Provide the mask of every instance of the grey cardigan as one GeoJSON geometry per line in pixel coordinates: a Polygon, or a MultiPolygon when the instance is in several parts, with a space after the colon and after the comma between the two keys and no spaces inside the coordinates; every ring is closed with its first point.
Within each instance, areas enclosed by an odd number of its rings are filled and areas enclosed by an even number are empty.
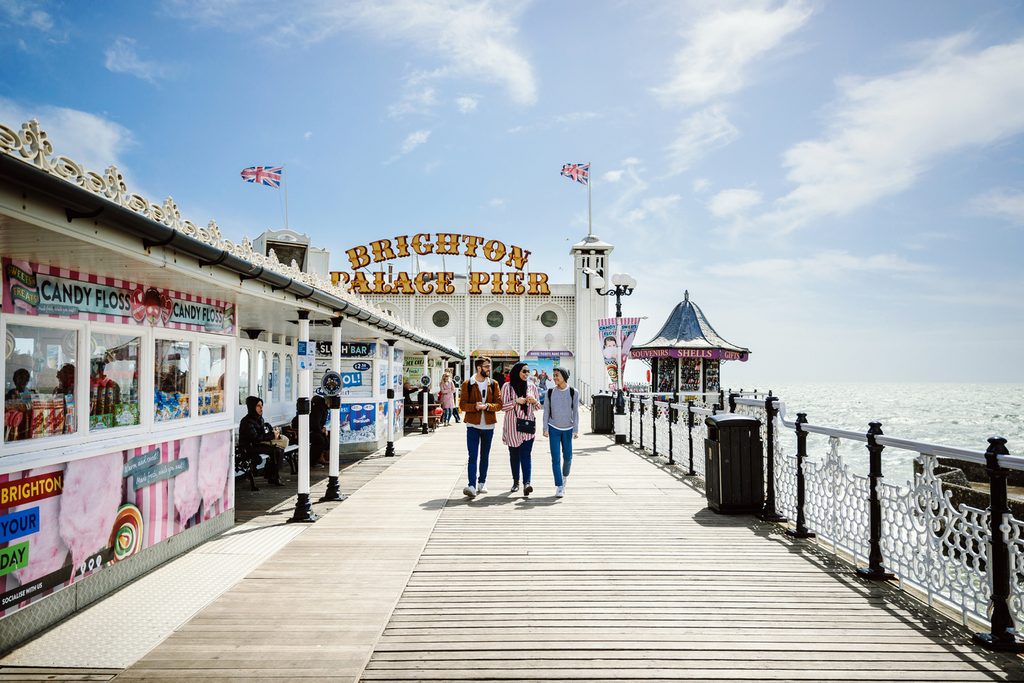
{"type": "MultiPolygon", "coordinates": [[[[570,392],[570,399],[572,415],[572,428],[574,434],[578,434],[580,425],[579,413],[580,395],[576,390],[570,387],[566,390],[570,392]]],[[[548,397],[549,393],[552,397],[559,391],[557,387],[553,387],[544,393],[544,403],[543,422],[544,430],[547,431],[551,421],[551,401],[548,397]]]]}

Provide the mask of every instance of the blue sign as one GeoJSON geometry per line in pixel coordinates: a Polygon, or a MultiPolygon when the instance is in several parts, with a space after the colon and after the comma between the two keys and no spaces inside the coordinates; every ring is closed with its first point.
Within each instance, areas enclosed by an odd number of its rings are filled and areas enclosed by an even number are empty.
{"type": "Polygon", "coordinates": [[[0,517],[0,543],[5,543],[18,538],[26,536],[39,531],[40,525],[40,508],[37,506],[0,517]]]}
{"type": "Polygon", "coordinates": [[[353,363],[354,370],[361,372],[370,370],[371,366],[370,363],[363,361],[360,361],[353,363]]]}
{"type": "Polygon", "coordinates": [[[340,374],[343,387],[347,388],[352,387],[362,386],[362,372],[344,372],[340,374]]]}

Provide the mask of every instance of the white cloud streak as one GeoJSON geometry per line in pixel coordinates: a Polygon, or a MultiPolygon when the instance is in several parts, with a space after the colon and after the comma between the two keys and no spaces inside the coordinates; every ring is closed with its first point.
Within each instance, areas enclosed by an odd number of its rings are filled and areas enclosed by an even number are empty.
{"type": "Polygon", "coordinates": [[[466,114],[475,112],[477,110],[479,102],[479,97],[473,96],[460,96],[455,99],[455,103],[457,108],[460,113],[466,114]]]}
{"type": "Polygon", "coordinates": [[[708,275],[719,277],[733,277],[737,273],[743,273],[744,277],[752,279],[770,278],[776,281],[780,280],[793,281],[799,280],[808,281],[836,280],[851,274],[866,272],[895,275],[906,275],[926,273],[932,270],[929,266],[913,263],[895,254],[879,254],[865,257],[852,255],[844,251],[831,250],[800,258],[778,258],[753,260],[741,263],[733,261],[721,264],[708,266],[705,270],[708,275]]]}
{"type": "Polygon", "coordinates": [[[404,141],[401,147],[401,154],[403,155],[408,154],[420,146],[427,142],[430,136],[431,132],[430,130],[418,130],[409,134],[404,141]]]}
{"type": "Polygon", "coordinates": [[[696,112],[682,122],[675,140],[669,144],[667,151],[672,172],[679,173],[691,167],[699,160],[714,150],[728,145],[739,137],[739,132],[728,119],[723,106],[716,105],[696,112]]]}
{"type": "Polygon", "coordinates": [[[763,194],[754,190],[738,188],[719,191],[709,200],[708,209],[713,215],[719,218],[729,218],[744,214],[750,209],[761,203],[763,194]]]}
{"type": "Polygon", "coordinates": [[[909,69],[869,80],[845,79],[839,83],[840,94],[825,133],[818,139],[801,142],[783,154],[788,179],[797,185],[790,193],[776,201],[774,208],[763,216],[763,220],[785,233],[831,215],[843,215],[908,189],[941,158],[965,148],[988,145],[1024,132],[1024,78],[1020,78],[1024,57],[1024,39],[973,51],[967,50],[973,36],[961,34],[933,44],[924,59],[909,69]]]}
{"type": "Polygon", "coordinates": [[[158,81],[169,76],[171,71],[169,67],[154,61],[143,60],[138,55],[136,49],[136,41],[130,37],[120,36],[104,51],[105,59],[105,66],[110,72],[128,74],[154,84],[158,81]]]}
{"type": "Polygon", "coordinates": [[[1024,225],[1024,190],[1005,188],[995,188],[974,198],[971,203],[971,207],[976,213],[1001,219],[1019,225],[1024,225]]]}
{"type": "Polygon", "coordinates": [[[501,86],[515,104],[527,106],[537,102],[537,84],[532,65],[517,44],[518,20],[528,3],[520,1],[497,3],[456,0],[359,0],[340,3],[333,0],[310,0],[298,11],[289,3],[230,0],[204,0],[197,2],[175,0],[168,5],[173,16],[224,29],[257,32],[280,45],[316,44],[345,31],[363,32],[382,42],[412,46],[436,59],[438,64],[416,75],[418,82],[448,78],[465,78],[501,86]]]}
{"type": "Polygon", "coordinates": [[[805,25],[812,15],[812,10],[804,1],[790,1],[778,6],[762,1],[736,9],[720,9],[705,15],[692,23],[684,35],[686,45],[675,55],[675,72],[667,83],[652,90],[666,103],[687,106],[706,104],[720,97],[734,93],[746,86],[751,68],[767,53],[779,47],[787,37],[805,25]]]}
{"type": "Polygon", "coordinates": [[[23,0],[0,0],[0,18],[17,26],[28,27],[44,32],[50,32],[54,27],[54,20],[50,13],[42,9],[40,3],[23,0]]]}

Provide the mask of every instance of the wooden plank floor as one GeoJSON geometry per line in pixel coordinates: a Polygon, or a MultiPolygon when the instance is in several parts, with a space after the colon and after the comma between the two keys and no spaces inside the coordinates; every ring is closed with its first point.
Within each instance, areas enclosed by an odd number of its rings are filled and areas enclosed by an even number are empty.
{"type": "Polygon", "coordinates": [[[554,499],[547,444],[539,442],[534,460],[536,491],[528,502],[506,490],[510,478],[504,446],[495,446],[489,480],[492,494],[469,502],[462,498],[460,481],[445,507],[363,675],[362,680],[921,680],[1024,680],[1021,658],[993,655],[973,647],[964,631],[927,611],[891,587],[862,582],[849,569],[810,546],[788,540],[777,528],[746,517],[724,517],[707,511],[700,492],[601,436],[582,436],[565,499],[554,499]]]}

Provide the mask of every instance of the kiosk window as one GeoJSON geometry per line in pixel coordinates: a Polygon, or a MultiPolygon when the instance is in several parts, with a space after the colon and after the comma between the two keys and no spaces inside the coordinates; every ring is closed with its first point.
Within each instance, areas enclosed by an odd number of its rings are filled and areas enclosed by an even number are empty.
{"type": "Polygon", "coordinates": [[[187,342],[157,339],[155,359],[155,390],[154,405],[156,423],[186,418],[190,416],[190,365],[191,343],[187,342]]]}
{"type": "Polygon", "coordinates": [[[268,392],[272,401],[278,401],[280,398],[280,354],[274,353],[272,357],[271,366],[271,372],[268,378],[268,392]]]}
{"type": "Polygon", "coordinates": [[[7,361],[5,365],[4,441],[26,440],[76,432],[75,390],[76,368],[74,363],[78,344],[78,332],[73,330],[41,328],[24,325],[7,325],[7,361]]]}
{"type": "Polygon", "coordinates": [[[285,358],[284,379],[284,400],[289,401],[293,400],[293,394],[292,390],[293,382],[293,357],[288,353],[285,358]]]}
{"type": "Polygon", "coordinates": [[[245,400],[250,394],[249,370],[250,368],[250,357],[249,350],[245,348],[239,348],[239,362],[238,371],[239,375],[238,392],[238,402],[241,406],[245,404],[245,400]]]}
{"type": "Polygon", "coordinates": [[[226,346],[220,344],[200,343],[198,349],[198,364],[197,368],[198,382],[197,413],[202,416],[221,413],[226,410],[225,401],[225,383],[227,352],[226,346]]]}
{"type": "Polygon", "coordinates": [[[142,337],[112,334],[95,333],[91,335],[89,402],[89,431],[118,427],[139,425],[140,420],[139,381],[139,362],[142,337]]]}

